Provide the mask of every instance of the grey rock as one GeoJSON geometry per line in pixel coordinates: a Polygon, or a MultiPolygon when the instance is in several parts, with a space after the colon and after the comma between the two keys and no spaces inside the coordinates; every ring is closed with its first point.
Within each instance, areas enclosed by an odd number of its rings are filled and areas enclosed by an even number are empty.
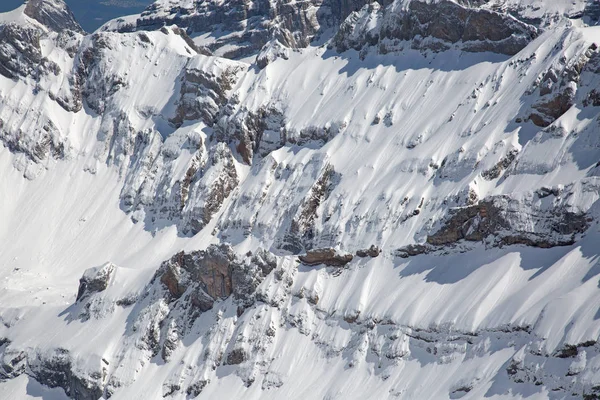
{"type": "Polygon", "coordinates": [[[20,350],[10,348],[10,340],[6,339],[0,339],[0,381],[12,379],[17,377],[25,373],[27,365],[27,353],[20,350]]]}
{"type": "Polygon", "coordinates": [[[47,354],[38,354],[34,360],[30,360],[30,373],[38,382],[51,388],[61,387],[69,397],[75,400],[97,400],[101,398],[103,394],[103,389],[101,383],[101,373],[93,373],[89,376],[86,375],[82,376],[74,371],[72,356],[68,350],[58,348],[53,350],[47,354]]]}
{"type": "Polygon", "coordinates": [[[224,244],[219,246],[211,245],[205,250],[189,253],[179,253],[163,264],[159,270],[160,280],[167,288],[174,298],[180,298],[190,286],[197,286],[214,300],[227,298],[232,292],[232,264],[235,260],[235,254],[231,246],[224,244]]]}
{"type": "Polygon", "coordinates": [[[276,59],[281,58],[285,60],[289,59],[290,50],[285,46],[275,39],[273,39],[265,44],[262,48],[257,56],[256,61],[257,66],[261,69],[265,68],[269,64],[276,60],[276,59]]]}
{"type": "Polygon", "coordinates": [[[65,30],[71,30],[77,32],[84,32],[80,25],[76,21],[74,15],[64,1],[60,0],[28,0],[24,11],[26,15],[36,20],[51,30],[57,32],[61,32],[65,30]]]}
{"type": "MultiPolygon", "coordinates": [[[[228,92],[230,91],[238,79],[237,73],[241,71],[241,66],[225,66],[211,70],[203,69],[198,69],[191,67],[186,68],[180,92],[180,97],[175,117],[171,120],[176,126],[180,126],[185,120],[195,120],[200,119],[205,122],[208,126],[212,126],[221,109],[229,100],[228,92]]],[[[219,60],[213,59],[214,64],[218,64],[219,60]]]]}
{"type": "Polygon", "coordinates": [[[350,14],[341,26],[334,40],[334,45],[339,52],[352,48],[358,50],[377,45],[379,52],[385,53],[402,48],[402,42],[409,42],[412,48],[426,50],[443,51],[455,46],[463,50],[473,52],[492,52],[510,55],[516,54],[539,34],[536,27],[521,21],[510,15],[470,6],[447,0],[436,2],[415,1],[410,2],[406,8],[400,7],[393,4],[382,9],[377,2],[365,6],[358,12],[350,14]]]}
{"type": "Polygon", "coordinates": [[[356,250],[356,254],[357,256],[362,258],[369,257],[374,258],[379,256],[381,252],[380,248],[374,245],[372,245],[367,249],[356,250]]]}
{"type": "Polygon", "coordinates": [[[113,264],[109,262],[101,266],[93,268],[87,269],[80,280],[76,301],[79,301],[87,297],[91,294],[101,292],[107,289],[110,281],[116,268],[117,267],[113,264]]]}
{"type": "Polygon", "coordinates": [[[482,241],[489,236],[493,236],[497,238],[496,245],[504,245],[523,244],[529,246],[545,248],[573,244],[575,235],[583,233],[589,226],[586,215],[559,207],[548,210],[543,210],[503,196],[498,196],[482,201],[476,205],[455,209],[439,230],[427,237],[427,244],[437,246],[443,246],[455,243],[461,240],[472,241],[482,241]]]}

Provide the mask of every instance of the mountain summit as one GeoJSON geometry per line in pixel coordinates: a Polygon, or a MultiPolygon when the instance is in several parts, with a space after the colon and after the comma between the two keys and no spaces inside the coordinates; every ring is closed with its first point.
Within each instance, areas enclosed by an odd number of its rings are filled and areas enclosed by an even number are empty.
{"type": "Polygon", "coordinates": [[[84,32],[80,26],[75,20],[74,16],[66,4],[61,0],[28,0],[25,7],[24,12],[26,15],[36,20],[53,31],[60,32],[68,29],[69,30],[77,32],[84,32]]]}

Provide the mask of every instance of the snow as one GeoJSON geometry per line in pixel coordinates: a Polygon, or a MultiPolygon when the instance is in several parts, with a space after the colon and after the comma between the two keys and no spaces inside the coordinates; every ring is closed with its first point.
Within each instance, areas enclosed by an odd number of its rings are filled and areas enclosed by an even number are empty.
{"type": "MultiPolygon", "coordinates": [[[[315,45],[275,59],[261,71],[245,63],[194,54],[173,30],[146,32],[150,44],[134,33],[101,32],[107,43],[95,68],[95,82],[118,77],[123,84],[106,105],[108,118],[87,108],[69,113],[43,93],[32,93],[29,79],[16,82],[0,76],[0,116],[9,130],[31,132],[49,115],[68,145],[66,160],[45,159],[41,166],[0,146],[0,330],[0,338],[10,339],[10,347],[41,357],[60,347],[74,355],[74,371],[89,375],[102,369],[123,384],[110,399],[162,399],[169,382],[185,387],[202,379],[210,380],[198,398],[278,399],[283,398],[546,399],[564,395],[551,390],[570,381],[566,371],[579,376],[577,390],[600,382],[600,353],[595,345],[579,351],[576,358],[551,357],[566,346],[597,340],[600,334],[598,272],[600,178],[590,173],[598,159],[597,110],[571,109],[554,124],[569,134],[561,136],[526,123],[515,124],[536,99],[525,94],[542,75],[565,55],[574,59],[600,38],[598,27],[574,27],[565,23],[547,31],[513,58],[487,53],[404,51],[388,55],[369,54],[363,61],[355,50],[340,54],[315,45]],[[248,165],[235,161],[240,184],[199,234],[183,238],[173,224],[151,226],[133,222],[120,205],[123,190],[142,187],[141,174],[123,154],[122,165],[105,161],[110,150],[102,137],[121,111],[127,115],[134,131],[158,130],[153,150],[169,154],[169,184],[174,185],[185,175],[196,153],[183,145],[192,136],[206,148],[211,129],[199,121],[189,121],[177,128],[168,122],[175,113],[182,74],[193,68],[216,76],[228,68],[238,68],[239,76],[228,96],[238,96],[232,114],[244,116],[250,110],[277,108],[285,116],[285,128],[292,136],[310,128],[334,128],[335,136],[323,143],[287,144],[248,165]],[[176,252],[198,250],[227,239],[240,255],[261,246],[280,255],[278,269],[287,280],[269,274],[257,289],[269,301],[259,302],[239,316],[233,299],[216,302],[214,309],[200,315],[167,362],[147,349],[144,334],[171,311],[151,282],[157,268],[176,252]],[[524,202],[530,199],[545,210],[564,206],[593,216],[588,232],[571,245],[545,249],[520,245],[490,248],[484,242],[404,259],[396,256],[396,248],[422,242],[451,206],[461,206],[470,188],[481,198],[504,194],[524,202]],[[319,206],[315,224],[316,244],[354,251],[375,244],[384,250],[378,258],[355,258],[346,268],[307,267],[276,246],[326,167],[332,166],[340,180],[319,206]],[[107,290],[90,296],[89,307],[75,302],[79,279],[103,265],[115,265],[107,290]],[[519,150],[518,163],[502,179],[487,181],[480,176],[513,149],[519,150]],[[250,353],[252,361],[236,366],[221,364],[221,357],[238,347],[250,353]],[[514,383],[505,372],[512,362],[526,365],[524,383],[514,383]],[[537,198],[532,193],[542,187],[562,189],[570,195],[537,198]],[[534,384],[539,374],[545,384],[534,384]],[[134,304],[118,305],[124,298],[134,304]]],[[[67,399],[62,389],[49,389],[28,376],[31,372],[0,382],[0,398],[67,399]]],[[[67,72],[75,65],[63,50],[44,39],[43,53],[67,72]]],[[[67,93],[68,72],[40,83],[45,91],[67,93]]],[[[580,4],[557,0],[543,9],[548,13],[573,13],[580,4]]],[[[16,21],[19,14],[0,14],[0,21],[16,21]]],[[[538,1],[522,1],[534,16],[538,1]]],[[[211,169],[202,179],[209,183],[217,173],[211,169]]],[[[187,398],[184,388],[171,397],[187,398]]],[[[89,35],[82,46],[92,46],[89,35]]]]}

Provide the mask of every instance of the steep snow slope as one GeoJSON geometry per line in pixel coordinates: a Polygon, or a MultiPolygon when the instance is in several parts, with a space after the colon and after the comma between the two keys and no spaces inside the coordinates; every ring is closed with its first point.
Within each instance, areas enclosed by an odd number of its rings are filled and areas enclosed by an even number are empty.
{"type": "Polygon", "coordinates": [[[200,34],[213,6],[224,12],[238,3],[157,2],[142,15],[111,22],[95,34],[84,36],[59,0],[43,0],[35,13],[24,8],[0,16],[0,239],[0,397],[65,399],[242,398],[472,398],[596,398],[600,396],[599,242],[600,194],[600,73],[600,29],[591,25],[593,4],[584,2],[488,1],[401,1],[380,5],[322,3],[334,13],[327,25],[296,25],[303,12],[265,16],[259,4],[253,20],[268,32],[288,30],[294,41],[269,35],[229,54],[220,48],[248,40],[243,26],[229,26],[230,34],[215,47],[200,34]],[[41,15],[58,12],[50,25],[41,15]]]}

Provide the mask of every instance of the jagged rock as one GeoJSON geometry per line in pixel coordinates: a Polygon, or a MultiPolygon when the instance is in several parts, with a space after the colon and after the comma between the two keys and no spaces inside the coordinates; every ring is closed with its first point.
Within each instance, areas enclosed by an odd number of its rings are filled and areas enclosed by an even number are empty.
{"type": "MultiPolygon", "coordinates": [[[[542,127],[547,127],[567,112],[575,103],[580,84],[580,79],[583,72],[599,73],[598,66],[600,58],[597,45],[592,44],[581,54],[568,62],[561,59],[559,63],[547,71],[544,75],[539,77],[537,83],[537,87],[540,98],[532,106],[533,112],[529,115],[529,119],[536,125],[542,127]]],[[[584,105],[595,104],[594,97],[595,99],[594,88],[587,95],[583,102],[584,105]]]]}
{"type": "Polygon", "coordinates": [[[29,364],[32,376],[40,383],[51,388],[59,387],[63,389],[68,396],[76,400],[98,400],[103,396],[103,392],[100,373],[93,373],[89,375],[81,375],[74,370],[73,360],[69,350],[58,348],[47,354],[38,354],[34,360],[30,360],[29,364]]]}
{"type": "Polygon", "coordinates": [[[187,388],[186,393],[190,396],[194,398],[198,396],[210,381],[211,380],[201,380],[191,385],[187,388]]]}
{"type": "Polygon", "coordinates": [[[175,255],[161,267],[160,271],[163,271],[160,280],[168,289],[171,295],[176,298],[180,297],[185,293],[189,286],[199,284],[200,288],[214,300],[226,298],[232,293],[231,270],[231,265],[235,258],[235,254],[231,246],[224,244],[219,246],[215,245],[211,245],[205,250],[186,254],[182,252],[175,255]]]}
{"type": "Polygon", "coordinates": [[[422,254],[426,254],[433,250],[430,246],[418,244],[411,244],[398,249],[395,253],[398,257],[405,258],[422,254]]]}
{"type": "MultiPolygon", "coordinates": [[[[359,11],[352,12],[344,21],[341,25],[334,39],[334,44],[338,52],[343,52],[349,49],[361,50],[366,46],[375,46],[379,42],[384,11],[382,6],[376,1],[366,5],[359,11]]],[[[380,123],[374,121],[373,124],[380,123]]]]}
{"type": "Polygon", "coordinates": [[[208,126],[212,126],[221,109],[229,100],[228,93],[238,80],[238,73],[244,68],[242,64],[238,64],[213,57],[196,57],[192,63],[186,67],[181,87],[176,116],[171,120],[176,126],[180,126],[184,121],[202,119],[208,126]]]}
{"type": "Polygon", "coordinates": [[[545,248],[572,244],[576,235],[584,232],[589,226],[586,215],[557,207],[549,210],[539,209],[532,205],[528,205],[505,196],[498,196],[482,201],[476,205],[455,209],[439,230],[427,237],[427,243],[436,246],[442,246],[451,244],[463,239],[467,241],[482,241],[489,236],[495,236],[498,245],[524,244],[530,246],[545,248]]]}
{"type": "Polygon", "coordinates": [[[189,253],[178,253],[170,260],[164,263],[160,270],[160,280],[175,299],[180,298],[191,287],[191,293],[190,300],[192,305],[204,312],[212,308],[215,301],[226,298],[232,294],[242,307],[247,307],[253,303],[256,289],[262,281],[277,265],[277,261],[274,255],[266,250],[260,249],[243,260],[239,260],[230,245],[224,244],[219,246],[211,245],[206,250],[189,253]]]}
{"type": "Polygon", "coordinates": [[[211,160],[212,168],[207,171],[190,189],[190,194],[182,212],[185,225],[182,230],[185,234],[190,230],[192,234],[196,234],[201,230],[209,223],[213,216],[221,207],[224,201],[239,184],[239,180],[233,156],[228,146],[224,143],[218,143],[213,149],[211,160]]]}
{"type": "Polygon", "coordinates": [[[40,37],[41,33],[39,29],[32,26],[21,25],[14,23],[0,25],[0,74],[12,79],[19,77],[32,77],[39,80],[39,76],[51,73],[58,74],[60,67],[55,63],[43,57],[40,42],[40,37]]]}
{"type": "Polygon", "coordinates": [[[510,55],[514,55],[524,48],[538,33],[535,27],[518,20],[512,16],[447,0],[429,2],[413,0],[405,7],[395,2],[382,9],[378,3],[372,3],[363,7],[359,12],[352,13],[341,26],[334,40],[334,44],[339,52],[350,48],[362,50],[370,46],[378,45],[378,52],[387,53],[402,47],[401,41],[409,41],[412,48],[442,51],[455,46],[463,50],[473,52],[483,52],[488,51],[510,55]]]}
{"type": "Polygon", "coordinates": [[[489,180],[493,180],[498,178],[502,173],[505,170],[513,163],[519,153],[518,149],[512,149],[495,165],[491,168],[482,172],[481,174],[484,179],[489,180]]]}
{"type": "Polygon", "coordinates": [[[344,253],[332,248],[325,248],[321,249],[316,249],[310,250],[304,255],[298,257],[303,264],[311,266],[323,264],[330,266],[335,266],[340,267],[345,265],[352,261],[353,257],[352,254],[344,253]]]}
{"type": "Polygon", "coordinates": [[[248,357],[244,350],[240,348],[236,348],[229,352],[226,359],[226,365],[237,365],[243,363],[247,358],[248,357]]]}
{"type": "Polygon", "coordinates": [[[76,21],[74,15],[64,1],[60,0],[28,0],[24,11],[26,15],[36,20],[51,30],[57,32],[61,32],[65,30],[69,30],[77,32],[84,32],[80,25],[76,21]]]}
{"type": "Polygon", "coordinates": [[[273,39],[265,44],[258,54],[256,58],[256,63],[259,68],[262,69],[277,59],[281,58],[285,60],[289,59],[289,49],[283,45],[277,40],[273,39]]]}
{"type": "Polygon", "coordinates": [[[311,243],[315,235],[315,224],[318,218],[318,211],[321,204],[328,198],[335,186],[339,181],[339,174],[337,174],[331,164],[327,164],[318,178],[312,186],[300,205],[296,214],[291,223],[290,229],[285,239],[285,244],[281,247],[296,254],[302,251],[303,247],[311,247],[311,243]]]}
{"type": "Polygon", "coordinates": [[[381,249],[375,245],[371,245],[368,249],[362,249],[357,251],[356,254],[357,256],[362,258],[369,257],[374,258],[379,256],[381,251],[381,249]]]}
{"type": "Polygon", "coordinates": [[[15,350],[10,348],[10,341],[7,339],[0,339],[0,381],[11,379],[15,378],[25,373],[27,365],[27,353],[20,350],[15,350]]]}
{"type": "Polygon", "coordinates": [[[567,87],[564,91],[551,98],[548,100],[542,100],[532,106],[537,112],[530,115],[529,117],[534,124],[541,127],[545,127],[548,126],[566,112],[573,106],[575,98],[575,90],[571,87],[567,87]]]}
{"type": "MultiPolygon", "coordinates": [[[[167,3],[153,3],[134,23],[115,21],[104,28],[126,32],[137,30],[158,30],[164,26],[176,25],[186,30],[188,34],[208,32],[212,31],[235,32],[231,35],[222,35],[207,46],[211,52],[229,58],[238,58],[255,54],[270,40],[277,40],[285,46],[291,48],[306,47],[323,26],[332,26],[331,12],[317,13],[318,9],[322,4],[322,0],[314,0],[300,7],[291,4],[262,2],[259,8],[252,1],[236,0],[225,3],[196,1],[183,4],[171,5],[167,3]]],[[[342,10],[339,6],[332,11],[337,14],[342,10]]]]}
{"type": "Polygon", "coordinates": [[[284,114],[276,108],[272,107],[262,107],[255,111],[242,110],[242,111],[230,116],[226,115],[222,116],[215,128],[219,140],[226,141],[232,143],[246,164],[251,165],[255,154],[265,155],[270,152],[282,147],[285,142],[285,123],[284,114]]]}
{"type": "Polygon", "coordinates": [[[107,289],[116,267],[113,263],[108,262],[101,266],[92,268],[86,270],[80,280],[76,301],[79,301],[91,294],[101,292],[107,289]]]}
{"type": "Polygon", "coordinates": [[[171,396],[175,393],[181,390],[181,386],[179,384],[165,383],[163,386],[163,392],[162,397],[165,398],[171,396]]]}

